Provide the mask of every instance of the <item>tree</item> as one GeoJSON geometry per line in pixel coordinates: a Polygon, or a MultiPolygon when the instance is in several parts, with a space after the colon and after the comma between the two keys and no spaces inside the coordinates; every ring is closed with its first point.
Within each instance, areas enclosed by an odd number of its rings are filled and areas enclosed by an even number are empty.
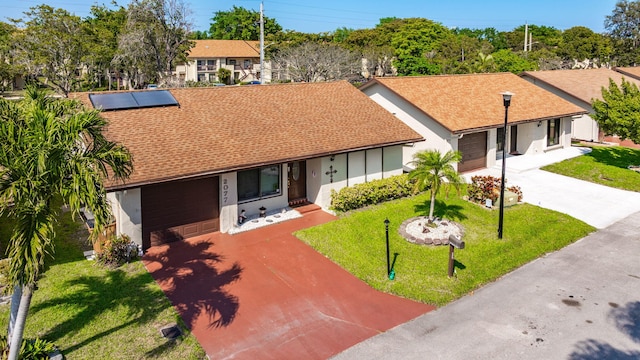
{"type": "Polygon", "coordinates": [[[619,87],[611,78],[608,89],[603,87],[602,92],[603,100],[595,99],[591,102],[594,110],[594,118],[605,135],[616,135],[623,140],[626,139],[632,140],[636,144],[640,143],[640,92],[635,84],[627,81],[624,79],[619,87]]]}
{"type": "Polygon", "coordinates": [[[426,150],[414,154],[414,159],[412,162],[414,169],[409,174],[409,178],[415,180],[414,188],[414,192],[424,191],[426,189],[430,190],[430,199],[429,221],[433,221],[434,208],[436,196],[443,185],[447,187],[446,191],[448,192],[448,186],[451,185],[458,189],[465,182],[462,176],[454,169],[453,164],[459,162],[463,155],[458,151],[449,151],[443,155],[437,150],[426,150]]]}
{"type": "Polygon", "coordinates": [[[10,258],[9,279],[12,285],[22,290],[16,314],[11,314],[16,323],[10,335],[10,359],[16,359],[22,339],[24,326],[32,295],[44,266],[46,255],[54,252],[54,224],[56,217],[56,199],[62,199],[76,217],[83,205],[95,215],[95,226],[92,235],[96,237],[110,220],[110,210],[103,181],[112,175],[115,179],[125,179],[132,170],[131,154],[124,147],[106,139],[103,134],[106,123],[97,110],[85,110],[80,103],[72,100],[47,97],[44,91],[31,85],[26,92],[25,99],[18,103],[0,99],[0,205],[0,212],[5,213],[16,220],[8,247],[8,254],[10,258]],[[10,200],[13,206],[7,206],[10,200]]]}
{"type": "Polygon", "coordinates": [[[20,67],[15,60],[17,43],[16,40],[17,29],[14,25],[2,22],[0,22],[0,94],[4,92],[13,82],[14,78],[22,72],[20,67]]]}
{"type": "Polygon", "coordinates": [[[298,82],[302,81],[307,82],[313,82],[328,81],[348,78],[359,73],[361,66],[359,59],[351,52],[333,43],[320,43],[308,42],[298,46],[285,48],[272,55],[272,60],[280,71],[285,71],[291,80],[298,82]]]}
{"type": "Polygon", "coordinates": [[[39,71],[53,87],[66,97],[71,90],[76,90],[79,79],[79,73],[83,65],[83,59],[87,51],[82,22],[80,18],[71,14],[63,9],[55,9],[47,5],[38,5],[25,13],[29,18],[20,40],[23,59],[31,64],[32,75],[38,75],[39,71]]]}
{"type": "Polygon", "coordinates": [[[125,27],[127,20],[127,10],[121,6],[114,10],[110,9],[103,5],[101,6],[93,5],[91,8],[91,16],[84,20],[84,28],[87,38],[87,44],[88,50],[85,59],[89,84],[88,88],[103,87],[102,80],[106,78],[108,82],[108,90],[112,88],[111,80],[112,76],[113,68],[111,63],[118,49],[118,40],[125,27]]]}
{"type": "MultiPolygon", "coordinates": [[[[218,11],[214,14],[210,28],[209,34],[212,39],[233,40],[259,40],[260,36],[259,19],[260,21],[260,12],[253,10],[249,10],[243,7],[238,7],[234,5],[230,11],[218,11]]],[[[265,37],[269,35],[274,35],[282,31],[282,27],[277,23],[275,19],[263,16],[264,24],[264,31],[265,37]]]]}
{"type": "Polygon", "coordinates": [[[577,26],[566,30],[562,33],[562,39],[557,50],[557,54],[565,60],[576,60],[581,61],[586,59],[591,60],[595,60],[599,62],[606,62],[611,54],[612,49],[607,38],[600,34],[594,33],[591,29],[581,26],[577,26]]]}
{"type": "Polygon", "coordinates": [[[134,0],[129,4],[127,23],[125,29],[118,42],[118,51],[114,59],[114,64],[122,68],[133,79],[137,86],[141,86],[149,82],[163,83],[164,79],[171,76],[175,61],[186,61],[186,53],[192,46],[192,42],[187,38],[191,27],[189,19],[191,12],[182,0],[134,0]]]}
{"type": "Polygon", "coordinates": [[[607,31],[614,43],[614,52],[619,66],[628,66],[635,65],[640,62],[640,1],[634,1],[622,0],[617,2],[612,14],[606,17],[604,24],[607,31]]]}
{"type": "Polygon", "coordinates": [[[521,72],[526,71],[534,70],[537,68],[536,63],[525,58],[512,51],[507,49],[503,49],[496,52],[492,54],[493,61],[497,72],[511,72],[517,74],[521,72]]]}
{"type": "Polygon", "coordinates": [[[439,48],[442,41],[448,38],[451,33],[449,30],[440,24],[427,19],[417,18],[412,19],[406,19],[404,24],[392,36],[391,44],[395,50],[396,59],[395,64],[399,75],[419,75],[440,74],[442,70],[435,59],[439,48]]]}

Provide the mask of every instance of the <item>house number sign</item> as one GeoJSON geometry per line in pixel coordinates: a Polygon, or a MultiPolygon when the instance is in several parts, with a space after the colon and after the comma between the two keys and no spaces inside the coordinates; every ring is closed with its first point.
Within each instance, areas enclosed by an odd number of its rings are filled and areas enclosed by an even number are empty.
{"type": "Polygon", "coordinates": [[[228,179],[224,178],[223,180],[223,184],[222,188],[223,192],[223,204],[227,204],[228,202],[228,196],[229,190],[228,179]]]}

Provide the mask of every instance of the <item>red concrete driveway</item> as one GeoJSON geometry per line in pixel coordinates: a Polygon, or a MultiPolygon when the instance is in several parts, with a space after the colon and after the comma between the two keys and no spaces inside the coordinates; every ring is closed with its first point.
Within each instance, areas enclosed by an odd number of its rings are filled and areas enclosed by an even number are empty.
{"type": "Polygon", "coordinates": [[[368,338],[430,311],[433,307],[376,291],[291,235],[293,231],[333,220],[333,216],[320,210],[307,213],[301,218],[234,235],[216,233],[149,249],[143,259],[148,270],[160,285],[211,359],[326,359],[368,338]]]}

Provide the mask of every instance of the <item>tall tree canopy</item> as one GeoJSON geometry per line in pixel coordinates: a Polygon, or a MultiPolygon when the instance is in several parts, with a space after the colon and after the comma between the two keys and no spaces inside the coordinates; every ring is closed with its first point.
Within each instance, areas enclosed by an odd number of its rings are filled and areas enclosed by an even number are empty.
{"type": "Polygon", "coordinates": [[[299,45],[285,48],[273,54],[273,60],[275,63],[275,71],[283,71],[294,81],[314,82],[346,79],[358,73],[360,62],[358,58],[351,52],[333,43],[322,43],[309,42],[299,45]]]}
{"type": "MultiPolygon", "coordinates": [[[[260,12],[253,10],[249,10],[243,7],[238,7],[234,5],[230,11],[218,11],[214,14],[209,32],[211,39],[234,40],[259,40],[260,36],[259,19],[260,21],[260,12]]],[[[264,16],[264,29],[265,37],[268,35],[274,35],[282,31],[282,27],[274,19],[264,16]]]]}
{"type": "Polygon", "coordinates": [[[605,62],[608,60],[612,50],[608,39],[602,35],[594,32],[590,29],[582,26],[578,26],[565,30],[562,34],[562,39],[557,50],[557,54],[565,60],[576,60],[580,61],[586,59],[590,60],[594,59],[600,62],[605,62]]]}
{"type": "Polygon", "coordinates": [[[55,9],[47,5],[39,5],[26,12],[28,19],[24,30],[19,41],[22,52],[22,58],[27,62],[33,75],[43,75],[54,88],[66,96],[69,92],[77,89],[79,79],[77,75],[84,63],[83,59],[87,52],[85,32],[80,18],[63,9],[55,9]]]}
{"type": "Polygon", "coordinates": [[[617,2],[612,14],[606,17],[604,24],[609,35],[614,42],[615,48],[615,55],[617,59],[618,65],[625,66],[635,65],[640,63],[640,1],[633,1],[623,0],[617,2]]]}
{"type": "Polygon", "coordinates": [[[623,79],[620,87],[611,79],[608,89],[603,87],[602,92],[603,100],[595,99],[592,102],[594,113],[593,117],[597,122],[601,130],[607,135],[616,135],[623,139],[627,139],[632,140],[635,144],[640,144],[640,92],[635,84],[627,81],[623,79]]]}
{"type": "Polygon", "coordinates": [[[14,296],[12,303],[12,312],[18,298],[17,314],[11,313],[16,325],[10,332],[10,359],[16,359],[20,348],[24,326],[32,295],[45,262],[45,255],[53,252],[54,224],[58,210],[56,199],[61,198],[76,216],[84,205],[95,217],[94,235],[99,234],[110,219],[110,210],[103,181],[110,175],[122,179],[130,174],[132,166],[130,153],[122,146],[107,140],[102,133],[107,123],[96,110],[86,111],[79,102],[66,99],[52,99],[36,86],[28,88],[24,100],[15,103],[0,98],[0,212],[5,213],[16,220],[8,246],[9,264],[9,280],[16,289],[21,289],[21,296],[14,296]]]}
{"type": "Polygon", "coordinates": [[[450,30],[438,23],[422,18],[404,19],[404,23],[392,36],[391,43],[395,51],[396,59],[395,64],[399,75],[419,75],[440,74],[442,70],[435,59],[442,41],[448,38],[451,33],[450,30]]]}
{"type": "Polygon", "coordinates": [[[171,75],[176,60],[184,60],[186,52],[192,45],[188,38],[191,27],[191,11],[182,0],[133,0],[127,9],[128,15],[126,27],[118,42],[118,50],[113,63],[123,69],[134,82],[134,87],[138,87],[150,82],[162,82],[171,75]]]}

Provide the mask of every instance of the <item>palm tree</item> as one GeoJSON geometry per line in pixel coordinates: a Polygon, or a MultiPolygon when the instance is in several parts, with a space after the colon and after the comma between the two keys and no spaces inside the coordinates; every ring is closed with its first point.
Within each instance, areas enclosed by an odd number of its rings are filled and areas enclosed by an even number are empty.
{"type": "Polygon", "coordinates": [[[17,220],[7,250],[10,258],[9,279],[16,290],[12,302],[12,314],[10,320],[15,320],[15,326],[9,330],[10,359],[16,359],[20,348],[27,314],[36,283],[43,269],[46,255],[54,252],[53,241],[58,199],[67,204],[71,212],[77,216],[83,206],[91,211],[95,217],[94,237],[101,233],[111,216],[103,181],[110,176],[116,179],[125,179],[132,171],[131,155],[126,148],[106,139],[102,134],[107,122],[94,110],[86,110],[79,102],[67,99],[55,99],[48,97],[43,90],[30,85],[26,92],[25,99],[15,102],[0,99],[0,211],[17,220]]]}
{"type": "Polygon", "coordinates": [[[438,150],[426,150],[414,154],[414,159],[411,163],[415,167],[409,174],[410,179],[415,180],[414,187],[414,193],[430,188],[431,196],[429,215],[429,222],[433,221],[434,208],[436,196],[444,182],[445,187],[449,184],[459,189],[460,185],[464,183],[464,180],[454,168],[453,163],[459,162],[462,156],[459,151],[449,151],[443,155],[438,150]]]}

